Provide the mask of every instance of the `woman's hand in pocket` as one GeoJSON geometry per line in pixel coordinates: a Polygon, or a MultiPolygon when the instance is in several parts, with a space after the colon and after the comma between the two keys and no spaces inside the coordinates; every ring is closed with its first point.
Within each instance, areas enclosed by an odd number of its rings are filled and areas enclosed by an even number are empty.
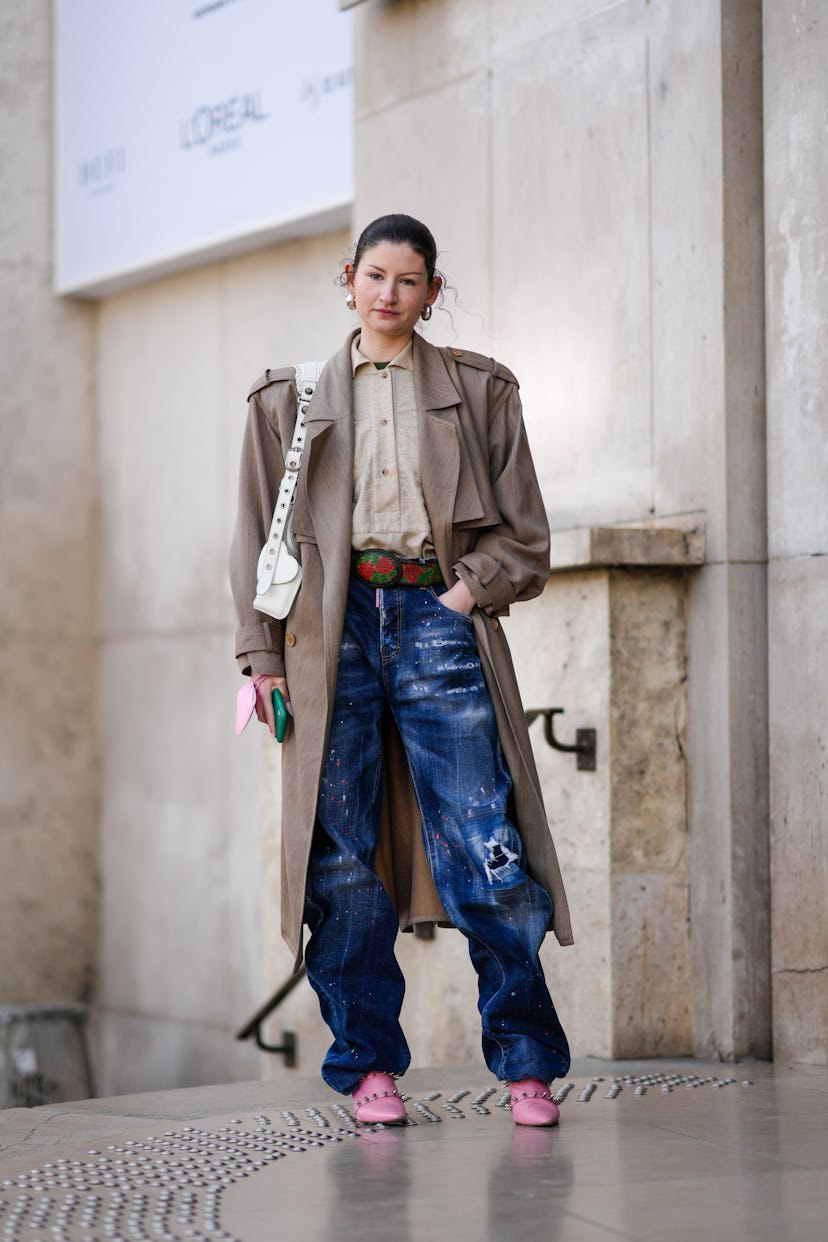
{"type": "Polygon", "coordinates": [[[476,600],[466,585],[462,580],[458,580],[453,586],[439,596],[439,603],[451,610],[469,616],[476,605],[476,600]]]}

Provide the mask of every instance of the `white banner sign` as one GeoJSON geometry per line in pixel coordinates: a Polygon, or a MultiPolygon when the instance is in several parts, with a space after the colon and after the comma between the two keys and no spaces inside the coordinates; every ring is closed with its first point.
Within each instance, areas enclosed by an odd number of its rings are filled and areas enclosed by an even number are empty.
{"type": "Polygon", "coordinates": [[[347,224],[353,193],[353,152],[351,18],[329,0],[57,0],[56,65],[57,190],[56,217],[56,287],[59,292],[101,295],[156,274],[286,237],[303,235],[347,224]]]}

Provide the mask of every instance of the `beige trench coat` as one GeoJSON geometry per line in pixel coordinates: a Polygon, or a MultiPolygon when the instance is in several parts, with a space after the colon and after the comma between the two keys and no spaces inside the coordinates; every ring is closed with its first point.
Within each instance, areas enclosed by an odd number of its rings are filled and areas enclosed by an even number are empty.
{"type": "MultiPolygon", "coordinates": [[[[289,446],[297,413],[294,368],[267,371],[251,388],[241,462],[239,508],[230,561],[231,583],[239,617],[236,652],[242,672],[286,674],[295,715],[282,746],[282,932],[299,965],[302,957],[304,893],[317,798],[332,710],[349,580],[354,438],[350,337],[324,368],[308,412],[306,441],[293,514],[293,532],[302,549],[303,583],[286,622],[269,619],[252,609],[259,552],[269,530],[274,501],[283,472],[283,446],[289,446]]],[[[493,699],[501,743],[513,782],[511,813],[524,845],[530,874],[550,893],[554,904],[553,929],[561,945],[573,943],[568,908],[507,642],[498,620],[513,603],[539,595],[548,577],[548,525],[524,430],[516,379],[493,360],[461,350],[436,348],[414,334],[414,377],[420,411],[419,455],[422,486],[436,552],[446,583],[462,576],[478,603],[473,618],[484,674],[493,699]]],[[[399,734],[390,722],[383,740],[385,797],[376,867],[394,902],[403,929],[418,921],[447,921],[433,883],[422,840],[419,814],[399,734]]]]}

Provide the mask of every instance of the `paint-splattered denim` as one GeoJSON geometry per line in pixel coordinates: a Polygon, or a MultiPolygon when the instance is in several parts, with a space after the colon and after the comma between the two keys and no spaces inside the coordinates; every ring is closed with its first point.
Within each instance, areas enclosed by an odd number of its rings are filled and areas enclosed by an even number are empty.
{"type": "Polygon", "coordinates": [[[437,889],[449,918],[466,935],[478,980],[484,1056],[491,1071],[502,1081],[534,1076],[548,1081],[568,1072],[569,1048],[542,974],[537,954],[551,916],[551,898],[526,874],[521,840],[505,814],[511,781],[501,753],[490,696],[484,682],[471,620],[441,604],[430,588],[375,589],[355,579],[350,586],[331,731],[318,804],[318,818],[308,875],[305,916],[311,932],[306,951],[307,973],[334,1038],[322,1068],[323,1077],[333,1088],[347,1094],[370,1070],[405,1071],[411,1058],[399,1020],[405,984],[393,951],[399,922],[389,896],[373,871],[381,794],[380,717],[387,706],[393,713],[406,750],[423,823],[424,840],[437,889]]]}

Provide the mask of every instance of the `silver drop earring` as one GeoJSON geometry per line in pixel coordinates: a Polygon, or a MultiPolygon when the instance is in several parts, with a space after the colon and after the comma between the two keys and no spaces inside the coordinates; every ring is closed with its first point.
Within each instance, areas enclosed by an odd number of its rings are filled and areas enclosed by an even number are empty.
{"type": "Polygon", "coordinates": [[[422,319],[427,322],[432,316],[433,309],[430,304],[426,304],[422,309],[421,314],[422,319]]]}
{"type": "Polygon", "coordinates": [[[348,291],[345,297],[346,304],[350,310],[355,310],[355,299],[353,291],[348,291]]]}

